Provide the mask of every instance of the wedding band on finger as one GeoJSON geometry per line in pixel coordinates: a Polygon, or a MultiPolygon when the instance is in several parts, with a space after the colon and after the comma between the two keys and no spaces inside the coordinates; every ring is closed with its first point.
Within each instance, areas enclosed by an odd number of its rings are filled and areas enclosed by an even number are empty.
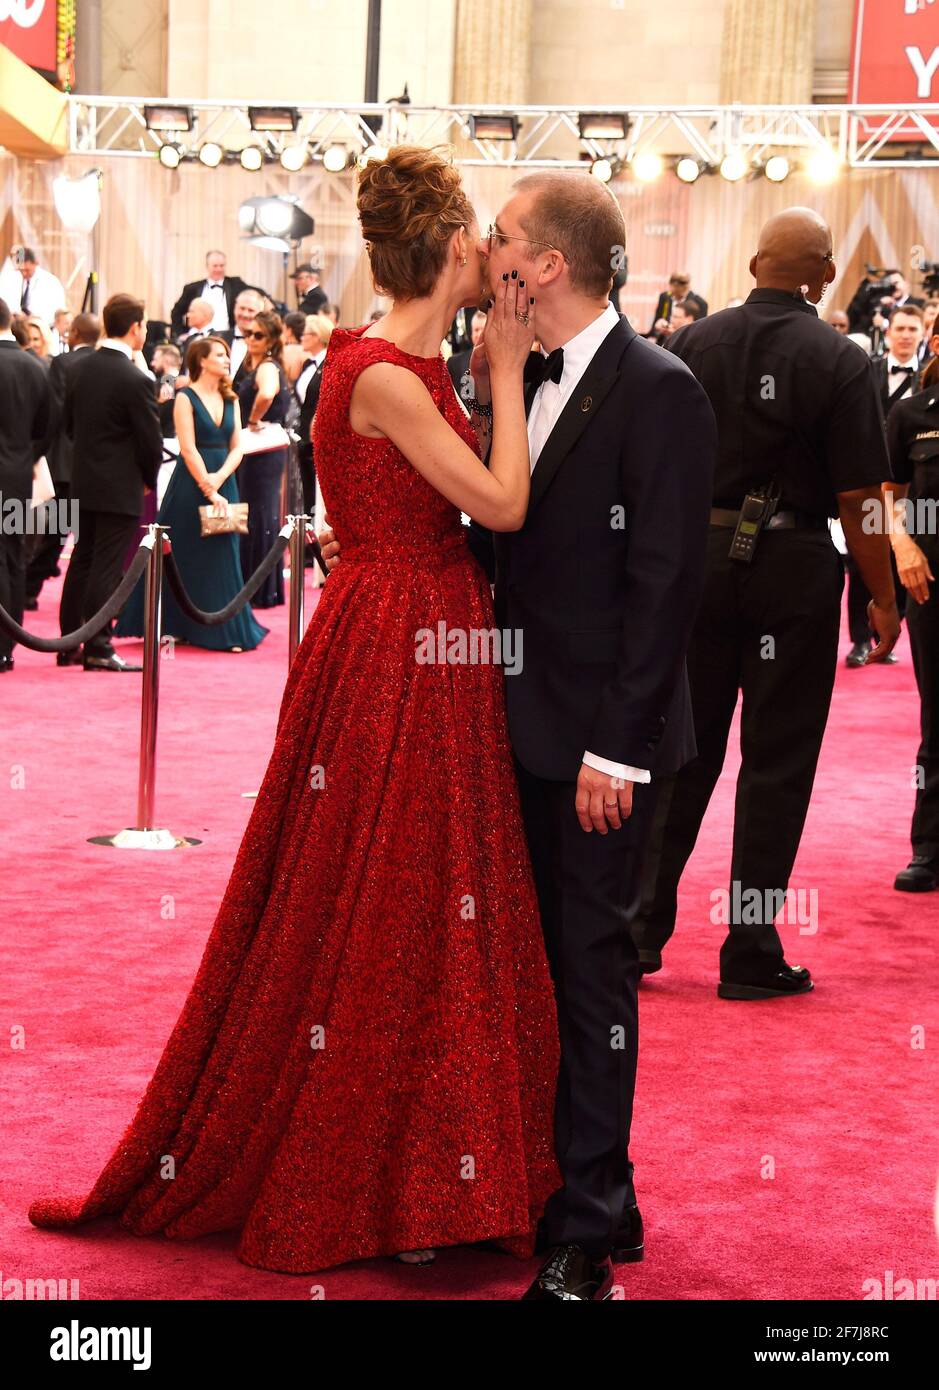
{"type": "Polygon", "coordinates": [[[515,316],[518,321],[526,325],[529,323],[529,316],[526,314],[520,314],[516,311],[515,316]]]}

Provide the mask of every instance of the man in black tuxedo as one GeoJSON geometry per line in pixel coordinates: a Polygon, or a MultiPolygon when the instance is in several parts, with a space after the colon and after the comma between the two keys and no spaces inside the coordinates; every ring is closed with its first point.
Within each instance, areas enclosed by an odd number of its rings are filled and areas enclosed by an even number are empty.
{"type": "Polygon", "coordinates": [[[260,292],[252,288],[246,288],[239,293],[234,304],[234,328],[219,335],[227,342],[230,348],[230,375],[233,384],[236,388],[243,374],[243,368],[246,356],[246,345],[244,334],[264,306],[264,301],[260,292]]]}
{"type": "Polygon", "coordinates": [[[298,302],[298,311],[308,315],[323,312],[328,303],[328,297],[318,281],[322,267],[320,263],[306,262],[297,267],[290,278],[294,279],[298,302]]]}
{"type": "MultiPolygon", "coordinates": [[[[68,501],[70,491],[73,453],[72,441],[64,430],[64,406],[69,382],[87,354],[93,350],[103,332],[98,316],[82,313],[73,318],[68,335],[68,351],[53,357],[49,368],[48,377],[54,408],[54,426],[45,450],[51,477],[55,487],[56,502],[68,501]]],[[[59,573],[59,563],[68,533],[53,527],[43,538],[32,555],[27,569],[26,586],[27,608],[35,608],[45,580],[59,573]]]]}
{"type": "MultiPolygon", "coordinates": [[[[105,337],[97,351],[81,355],[82,359],[69,379],[65,405],[65,428],[73,442],[72,496],[79,508],[79,532],[63,588],[60,609],[60,625],[63,635],[79,628],[107,602],[122,577],[122,560],[139,526],[145,490],[155,489],[163,452],[161,428],[152,379],[132,363],[133,353],[141,349],[145,338],[144,304],[126,293],[110,297],[103,310],[105,337]]],[[[110,623],[84,644],[84,670],[139,671],[142,667],[129,665],[113,651],[110,623]]]]}
{"type": "MultiPolygon", "coordinates": [[[[609,190],[588,175],[538,173],[521,179],[480,250],[487,259],[490,286],[515,270],[536,302],[536,334],[548,353],[530,358],[525,397],[533,472],[527,519],[521,531],[494,535],[473,525],[470,544],[495,581],[496,622],[515,635],[521,670],[505,678],[508,722],[558,1014],[561,1060],[555,1106],[555,1146],[563,1184],[547,1202],[540,1240],[551,1251],[525,1299],[544,1301],[597,1300],[610,1297],[613,1254],[626,1262],[643,1258],[643,1237],[628,1151],[638,1045],[638,955],[630,933],[656,781],[694,757],[693,723],[684,658],[702,584],[716,436],[713,413],[703,390],[685,366],[640,337],[609,302],[613,250],[626,244],[622,213],[609,190]]],[[[484,339],[472,360],[481,448],[489,390],[484,339]]],[[[337,554],[328,531],[319,538],[328,558],[337,554]]]]}
{"type": "Polygon", "coordinates": [[[687,302],[698,306],[697,318],[704,318],[708,312],[708,305],[706,300],[691,289],[691,278],[689,272],[673,272],[669,279],[669,289],[660,293],[653,316],[653,322],[646,337],[654,337],[664,332],[670,320],[674,307],[687,302]]]}
{"type": "MultiPolygon", "coordinates": [[[[21,350],[11,330],[12,312],[6,301],[0,299],[0,464],[0,603],[18,623],[22,624],[25,602],[25,577],[26,515],[31,501],[34,464],[41,455],[47,438],[54,424],[53,407],[47,372],[33,356],[21,350]],[[5,505],[12,502],[20,504],[8,512],[5,505]]],[[[0,674],[13,670],[13,641],[0,629],[0,674]]]]}
{"type": "Polygon", "coordinates": [[[171,336],[178,340],[186,330],[186,312],[192,300],[198,298],[206,299],[214,306],[215,312],[210,325],[212,332],[229,332],[234,322],[234,304],[238,294],[248,286],[239,276],[229,277],[226,273],[227,260],[225,253],[216,250],[206,253],[206,273],[204,279],[186,284],[171,312],[171,336]]]}
{"type": "Polygon", "coordinates": [[[463,400],[462,383],[465,374],[468,370],[473,350],[482,339],[484,333],[487,316],[484,310],[479,309],[472,315],[471,326],[471,345],[466,349],[452,353],[447,360],[447,368],[457,394],[463,400]]]}
{"type": "MultiPolygon", "coordinates": [[[[885,352],[871,360],[872,372],[886,419],[897,402],[919,391],[919,350],[924,333],[924,313],[918,305],[908,301],[892,310],[885,332],[885,352]]],[[[860,573],[856,562],[850,553],[844,558],[848,579],[848,622],[852,646],[846,657],[846,664],[853,668],[864,666],[871,649],[871,631],[867,613],[871,594],[860,573]]],[[[899,614],[904,617],[906,589],[899,583],[891,553],[899,614]]],[[[887,664],[896,664],[897,657],[892,651],[887,658],[887,664]]]]}

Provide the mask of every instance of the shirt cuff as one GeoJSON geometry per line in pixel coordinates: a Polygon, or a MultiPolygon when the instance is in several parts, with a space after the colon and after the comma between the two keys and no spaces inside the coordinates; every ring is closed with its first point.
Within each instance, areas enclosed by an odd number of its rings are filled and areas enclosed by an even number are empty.
{"type": "Polygon", "coordinates": [[[622,780],[640,783],[651,783],[650,771],[611,761],[585,751],[582,762],[593,769],[622,780]]]}

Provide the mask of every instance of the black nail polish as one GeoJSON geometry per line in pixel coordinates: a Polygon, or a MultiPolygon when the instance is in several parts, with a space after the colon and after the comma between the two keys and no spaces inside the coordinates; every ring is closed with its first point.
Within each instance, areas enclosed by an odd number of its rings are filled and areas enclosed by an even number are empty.
{"type": "Polygon", "coordinates": [[[508,280],[508,275],[507,273],[503,273],[502,278],[503,282],[508,280]]]}
{"type": "Polygon", "coordinates": [[[530,305],[534,305],[535,302],[534,297],[530,297],[529,301],[530,305]]]}
{"type": "Polygon", "coordinates": [[[519,288],[524,288],[525,284],[524,280],[519,280],[519,288]]]}
{"type": "Polygon", "coordinates": [[[511,274],[513,279],[517,279],[518,274],[517,270],[513,270],[511,274]]]}

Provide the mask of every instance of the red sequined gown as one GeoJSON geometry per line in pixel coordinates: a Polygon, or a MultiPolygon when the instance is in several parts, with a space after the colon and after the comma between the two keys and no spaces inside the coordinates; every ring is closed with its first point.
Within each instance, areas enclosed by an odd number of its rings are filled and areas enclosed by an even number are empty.
{"type": "Polygon", "coordinates": [[[557,1058],[554,1007],[520,817],[498,666],[417,662],[418,630],[492,628],[489,584],[465,544],[459,513],[418,474],[391,443],[354,434],[347,415],[356,374],[368,364],[387,360],[416,372],[455,431],[475,450],[475,435],[455,397],[444,360],[414,357],[360,329],[332,333],[316,417],[315,461],[330,519],[342,543],[342,562],[331,575],[288,676],[272,755],[193,986],[134,1119],[88,1196],[37,1200],[28,1213],[35,1225],[62,1228],[111,1212],[129,1232],[184,1238],[239,1228],[239,1257],[249,1265],[292,1273],[423,1247],[498,1240],[519,1255],[530,1253],[533,1224],[558,1178],[550,1144],[557,1058]]]}

